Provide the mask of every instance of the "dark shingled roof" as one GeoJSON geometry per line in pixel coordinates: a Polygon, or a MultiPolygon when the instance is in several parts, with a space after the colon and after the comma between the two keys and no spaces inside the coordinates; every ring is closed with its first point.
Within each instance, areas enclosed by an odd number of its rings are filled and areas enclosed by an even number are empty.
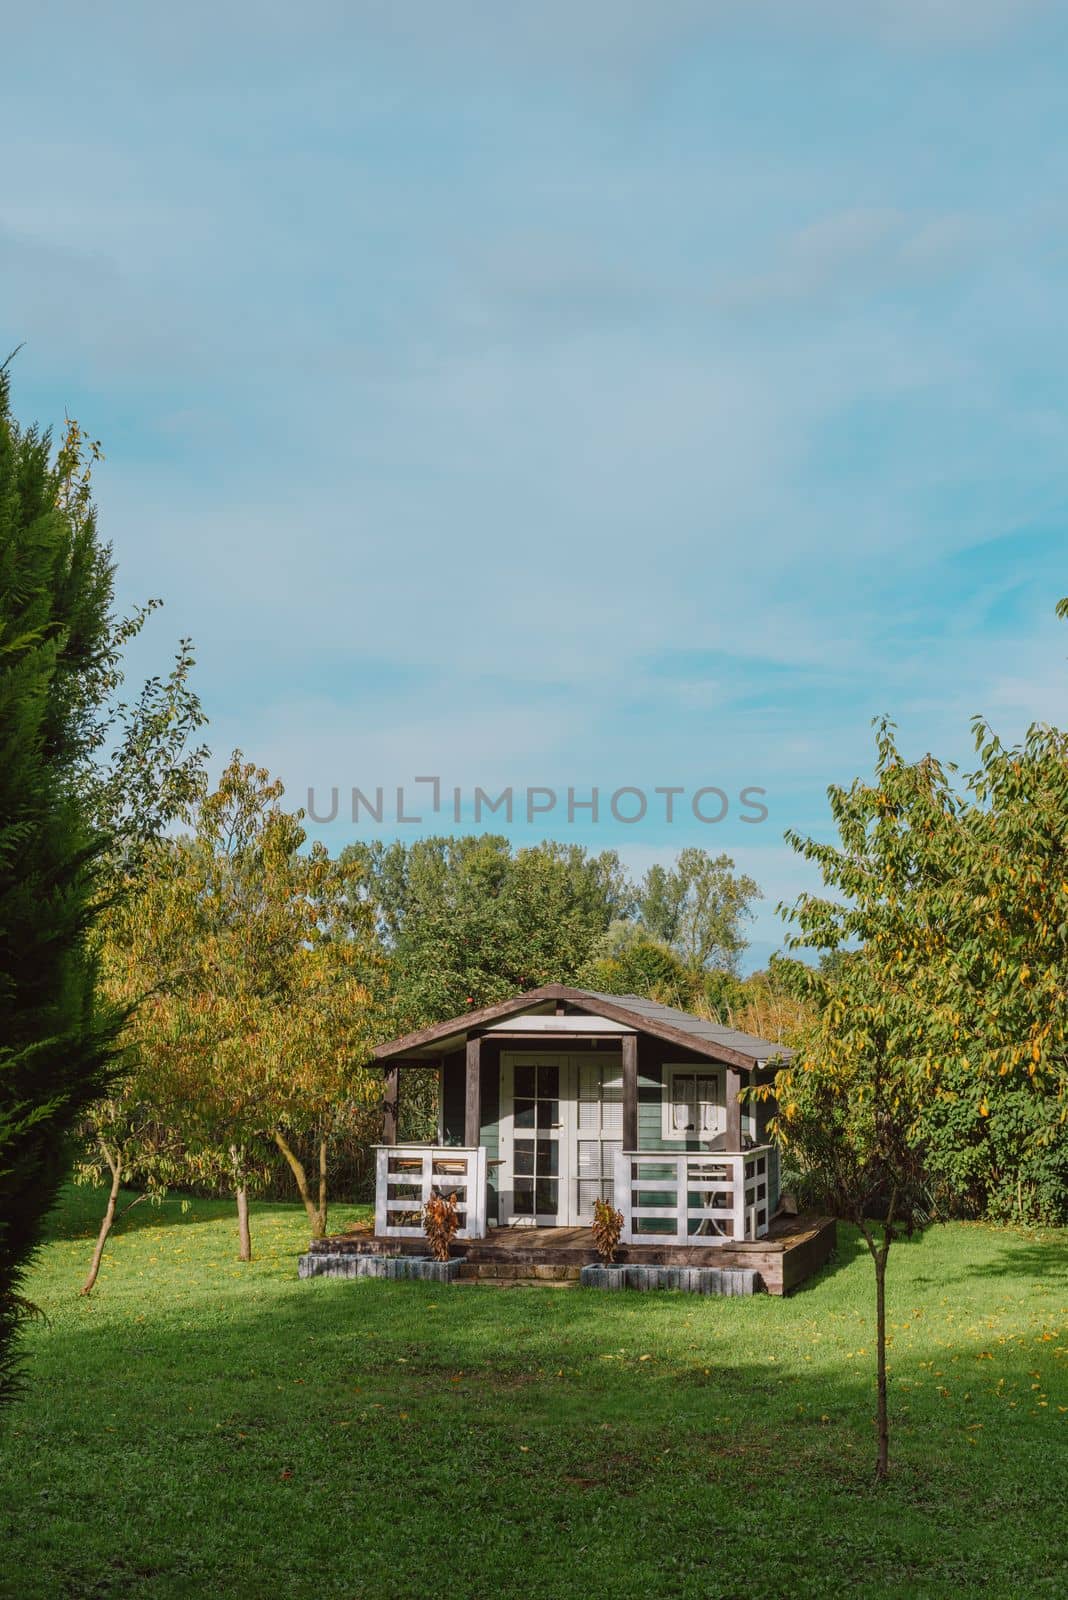
{"type": "Polygon", "coordinates": [[[653,1023],[658,1022],[689,1034],[702,1041],[723,1046],[731,1050],[760,1059],[780,1058],[789,1059],[793,1053],[788,1047],[765,1040],[758,1037],[696,1016],[647,998],[631,994],[611,995],[588,991],[590,999],[608,1001],[653,1023]]]}
{"type": "Polygon", "coordinates": [[[457,1048],[471,1031],[527,1013],[547,1010],[556,1001],[579,1010],[613,1020],[634,1031],[648,1033],[705,1055],[747,1069],[762,1061],[790,1059],[789,1048],[697,1017],[687,1012],[635,995],[610,995],[554,983],[548,984],[376,1046],[373,1057],[381,1063],[397,1057],[424,1058],[436,1048],[457,1048]]]}

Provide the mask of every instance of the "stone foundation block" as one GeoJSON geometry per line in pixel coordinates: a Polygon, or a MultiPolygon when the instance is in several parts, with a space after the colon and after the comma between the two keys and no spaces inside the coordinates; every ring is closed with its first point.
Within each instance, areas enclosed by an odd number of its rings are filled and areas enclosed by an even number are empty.
{"type": "Polygon", "coordinates": [[[366,1255],[340,1253],[310,1252],[298,1258],[298,1276],[303,1279],[319,1276],[416,1280],[444,1283],[455,1281],[459,1277],[462,1260],[457,1258],[442,1262],[429,1257],[366,1255]]]}
{"type": "Polygon", "coordinates": [[[759,1292],[759,1275],[754,1269],[639,1265],[612,1267],[589,1265],[581,1268],[580,1282],[583,1287],[617,1290],[627,1288],[641,1292],[667,1290],[716,1295],[752,1295],[759,1292]]]}

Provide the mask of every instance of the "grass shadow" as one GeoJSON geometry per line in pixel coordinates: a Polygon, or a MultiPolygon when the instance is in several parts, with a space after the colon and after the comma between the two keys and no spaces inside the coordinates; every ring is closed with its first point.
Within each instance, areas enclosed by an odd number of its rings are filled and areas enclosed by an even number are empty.
{"type": "MultiPolygon", "coordinates": [[[[147,1229],[191,1227],[201,1224],[232,1221],[236,1229],[236,1205],[232,1199],[192,1196],[171,1190],[161,1202],[139,1197],[139,1191],[122,1189],[120,1193],[119,1210],[113,1229],[116,1238],[147,1229]]],[[[108,1188],[71,1184],[63,1190],[47,1220],[44,1237],[46,1241],[75,1241],[95,1238],[104,1215],[108,1196],[108,1188]]],[[[253,1224],[275,1217],[291,1220],[297,1210],[290,1201],[252,1200],[253,1224]]],[[[340,1228],[371,1213],[371,1207],[338,1202],[335,1207],[340,1228]]]]}
{"type": "MultiPolygon", "coordinates": [[[[996,1258],[973,1266],[965,1271],[942,1280],[946,1283],[968,1279],[996,1279],[1023,1275],[1031,1279],[1041,1279],[1044,1284],[1068,1289],[1068,1247],[1058,1254],[1050,1249],[1050,1240],[1028,1240],[1009,1235],[1004,1242],[999,1241],[996,1258]]],[[[1064,1242],[1068,1246],[1068,1234],[1064,1242]]]]}

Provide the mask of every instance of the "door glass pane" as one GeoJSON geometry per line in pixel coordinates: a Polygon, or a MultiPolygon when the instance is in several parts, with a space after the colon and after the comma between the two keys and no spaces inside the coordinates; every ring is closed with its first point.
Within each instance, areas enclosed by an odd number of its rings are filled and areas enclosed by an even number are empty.
{"type": "Polygon", "coordinates": [[[535,1068],[531,1065],[516,1065],[514,1069],[514,1094],[518,1097],[533,1098],[535,1094],[535,1068]]]}
{"type": "Polygon", "coordinates": [[[544,1097],[555,1098],[559,1097],[559,1064],[543,1064],[538,1066],[538,1094],[544,1097]]]}
{"type": "Polygon", "coordinates": [[[537,1144],[537,1170],[538,1176],[548,1176],[557,1177],[559,1170],[558,1162],[559,1152],[559,1141],[554,1139],[538,1139],[537,1144]]]}
{"type": "MultiPolygon", "coordinates": [[[[512,1081],[513,1143],[513,1210],[517,1217],[538,1217],[545,1221],[554,1221],[559,1214],[562,1155],[560,1146],[562,1105],[560,1101],[561,1063],[543,1060],[529,1065],[514,1065],[512,1081]]],[[[595,1100],[593,1106],[596,1112],[599,1103],[595,1100]]]]}
{"type": "Polygon", "coordinates": [[[594,1140],[580,1139],[577,1143],[578,1167],[578,1175],[580,1179],[594,1179],[600,1176],[599,1161],[600,1141],[594,1140]]]}
{"type": "Polygon", "coordinates": [[[622,1101],[606,1101],[602,1104],[602,1132],[607,1133],[622,1133],[622,1101]]]}
{"type": "Polygon", "coordinates": [[[514,1103],[514,1120],[516,1128],[535,1128],[535,1102],[531,1100],[523,1100],[517,1099],[514,1103]]]}
{"type": "Polygon", "coordinates": [[[537,1108],[537,1128],[542,1129],[553,1128],[559,1121],[559,1101],[554,1099],[540,1099],[536,1102],[537,1108]]]}

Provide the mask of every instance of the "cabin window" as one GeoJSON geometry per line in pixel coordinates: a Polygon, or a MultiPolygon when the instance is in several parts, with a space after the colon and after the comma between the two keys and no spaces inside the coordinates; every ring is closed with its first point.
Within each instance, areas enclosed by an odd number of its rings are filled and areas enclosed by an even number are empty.
{"type": "Polygon", "coordinates": [[[667,1140],[710,1140],[725,1130],[725,1118],[722,1070],[667,1067],[665,1071],[662,1126],[663,1137],[667,1140]]]}

